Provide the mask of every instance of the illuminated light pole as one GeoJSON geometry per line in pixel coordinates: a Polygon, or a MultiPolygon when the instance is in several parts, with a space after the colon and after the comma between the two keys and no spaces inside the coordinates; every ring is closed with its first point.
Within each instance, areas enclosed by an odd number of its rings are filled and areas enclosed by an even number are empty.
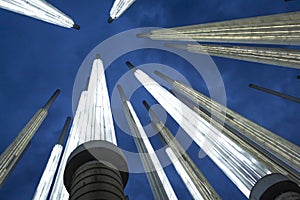
{"type": "Polygon", "coordinates": [[[270,154],[275,160],[288,168],[291,168],[300,174],[300,158],[299,156],[300,148],[296,145],[275,134],[233,111],[220,104],[188,86],[161,73],[157,71],[154,73],[168,82],[178,91],[186,96],[192,101],[196,104],[215,114],[217,118],[222,119],[226,119],[226,124],[230,125],[234,129],[238,130],[241,135],[248,140],[270,154]]]}
{"type": "Polygon", "coordinates": [[[112,7],[110,12],[110,16],[108,20],[108,23],[112,23],[114,20],[118,18],[131,6],[136,0],[115,0],[115,1],[112,7]]]}
{"type": "Polygon", "coordinates": [[[133,108],[130,102],[126,98],[125,94],[121,86],[119,84],[117,87],[123,103],[123,108],[124,112],[132,133],[143,165],[154,197],[156,200],[167,199],[173,200],[177,199],[176,195],[162,167],[150,142],[133,108]]]}
{"type": "Polygon", "coordinates": [[[59,94],[61,90],[56,90],[55,92],[43,107],[39,109],[21,131],[14,141],[9,145],[1,155],[0,158],[0,184],[1,188],[2,186],[17,163],[21,157],[28,146],[32,138],[37,131],[40,126],[45,119],[48,113],[48,111],[50,107],[53,103],[59,94]]]}
{"type": "Polygon", "coordinates": [[[66,133],[67,133],[71,118],[72,117],[67,117],[66,121],[57,144],[53,147],[52,151],[47,163],[46,168],[45,168],[35,192],[34,197],[33,195],[33,200],[47,200],[48,195],[58,166],[63,150],[63,144],[66,133]]]}
{"type": "MultiPolygon", "coordinates": [[[[199,146],[239,189],[246,197],[250,197],[250,195],[256,192],[256,184],[268,177],[276,176],[270,169],[259,161],[249,152],[241,148],[239,144],[229,138],[207,122],[196,113],[180,101],[141,70],[134,67],[128,60],[126,63],[134,72],[134,74],[137,79],[144,87],[160,104],[186,132],[194,141],[199,146]]],[[[261,194],[265,194],[267,191],[266,187],[261,194]]],[[[272,183],[270,187],[274,190],[273,185],[277,183],[272,183]]]]}
{"type": "Polygon", "coordinates": [[[300,44],[300,12],[293,12],[287,13],[273,15],[263,16],[225,21],[178,27],[167,29],[162,29],[154,30],[149,33],[142,33],[137,35],[137,37],[148,38],[155,40],[191,41],[210,42],[235,43],[273,44],[298,45],[300,44]]]}
{"type": "Polygon", "coordinates": [[[203,200],[201,199],[210,200],[214,200],[221,199],[217,193],[210,184],[204,176],[199,170],[195,164],[175,138],[170,131],[158,117],[150,107],[145,100],[143,103],[148,111],[151,117],[151,124],[160,136],[164,144],[168,146],[166,152],[173,164],[176,170],[180,176],[190,193],[195,200],[203,200]]]}
{"type": "Polygon", "coordinates": [[[100,196],[104,199],[124,199],[124,191],[128,178],[128,170],[126,158],[122,152],[117,146],[117,142],[114,128],[113,121],[104,68],[102,61],[98,55],[93,62],[89,81],[85,91],[82,92],[79,101],[70,132],[58,171],[50,198],[52,200],[95,199],[94,196],[100,196]]]}
{"type": "Polygon", "coordinates": [[[53,6],[47,2],[43,0],[0,0],[0,7],[4,9],[24,15],[44,21],[53,24],[68,28],[74,28],[78,30],[80,29],[80,26],[75,23],[72,19],[53,6]]]}
{"type": "Polygon", "coordinates": [[[260,47],[244,46],[230,45],[208,44],[197,44],[199,45],[193,44],[166,44],[167,47],[182,49],[191,52],[201,54],[208,54],[208,55],[221,57],[234,59],[247,61],[273,65],[293,68],[300,69],[300,50],[283,48],[270,48],[260,47]]]}
{"type": "Polygon", "coordinates": [[[284,175],[296,183],[300,184],[300,174],[296,170],[289,167],[283,164],[276,159],[268,152],[263,149],[255,143],[254,143],[238,132],[240,131],[235,129],[226,121],[230,119],[234,120],[227,115],[226,118],[223,122],[218,119],[216,115],[203,107],[197,106],[190,102],[185,97],[173,90],[172,89],[172,93],[180,100],[186,105],[194,110],[198,115],[216,128],[232,140],[239,144],[242,148],[247,150],[249,152],[258,160],[270,169],[274,173],[279,173],[284,175]]]}
{"type": "Polygon", "coordinates": [[[266,88],[253,84],[249,84],[249,87],[263,92],[277,96],[297,103],[300,103],[300,98],[295,97],[290,95],[285,94],[272,90],[266,88]]]}

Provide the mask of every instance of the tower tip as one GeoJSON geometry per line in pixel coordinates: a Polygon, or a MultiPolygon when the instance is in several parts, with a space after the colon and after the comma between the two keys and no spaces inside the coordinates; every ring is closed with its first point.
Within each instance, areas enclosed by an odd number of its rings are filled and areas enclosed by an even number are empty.
{"type": "Polygon", "coordinates": [[[117,87],[119,93],[122,101],[125,102],[127,100],[124,92],[120,84],[118,84],[117,87]]]}
{"type": "Polygon", "coordinates": [[[69,115],[66,119],[65,123],[62,130],[61,134],[59,138],[58,144],[63,145],[64,139],[68,129],[71,119],[71,118],[69,115]]]}
{"type": "Polygon", "coordinates": [[[107,21],[110,25],[114,20],[112,17],[109,17],[107,21]]]}
{"type": "Polygon", "coordinates": [[[150,108],[150,107],[148,103],[147,103],[144,99],[143,102],[142,102],[145,107],[149,112],[150,108]]]}
{"type": "Polygon", "coordinates": [[[74,29],[79,30],[80,30],[80,26],[78,24],[74,24],[73,27],[74,29]]]}
{"type": "Polygon", "coordinates": [[[131,70],[135,70],[136,68],[135,67],[131,62],[127,61],[126,60],[126,64],[131,70]]]}
{"type": "Polygon", "coordinates": [[[62,91],[59,89],[57,89],[46,103],[43,108],[47,110],[48,110],[55,100],[60,93],[62,91]]]}
{"type": "Polygon", "coordinates": [[[101,58],[100,54],[96,54],[96,59],[100,59],[101,58]]]}

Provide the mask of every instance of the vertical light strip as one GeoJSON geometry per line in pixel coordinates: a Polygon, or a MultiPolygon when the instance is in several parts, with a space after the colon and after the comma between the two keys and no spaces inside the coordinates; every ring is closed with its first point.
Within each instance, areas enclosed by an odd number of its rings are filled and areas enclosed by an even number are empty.
{"type": "MultiPolygon", "coordinates": [[[[192,182],[186,183],[186,178],[180,175],[183,181],[190,192],[194,199],[199,199],[199,198],[207,200],[217,200],[221,199],[220,197],[214,189],[195,164],[176,139],[170,131],[154,112],[150,107],[146,101],[143,101],[143,103],[147,110],[148,110],[151,117],[151,124],[158,133],[163,143],[169,146],[172,151],[177,158],[176,161],[180,162],[180,164],[192,182]],[[192,183],[194,188],[198,191],[197,192],[193,191],[195,190],[189,187],[192,183]]],[[[176,171],[177,169],[175,165],[176,171]]]]}
{"type": "Polygon", "coordinates": [[[130,102],[126,98],[123,90],[119,84],[118,86],[118,90],[120,94],[123,104],[123,109],[131,131],[133,135],[134,141],[137,147],[143,166],[151,187],[152,193],[155,199],[158,200],[164,199],[177,200],[176,194],[175,193],[163,169],[149,140],[147,135],[144,130],[142,125],[137,116],[130,102]]]}
{"type": "MultiPolygon", "coordinates": [[[[154,178],[155,182],[154,184],[155,184],[154,188],[161,187],[163,188],[168,198],[168,199],[173,200],[177,199],[177,198],[169,181],[159,161],[151,144],[133,108],[130,102],[126,100],[126,104],[131,115],[127,117],[127,120],[133,120],[132,126],[133,125],[137,129],[133,129],[131,125],[131,130],[135,136],[136,137],[141,138],[141,140],[140,145],[145,147],[146,152],[140,152],[141,154],[145,153],[149,155],[149,161],[153,166],[153,168],[149,167],[151,166],[146,167],[144,163],[144,166],[146,171],[154,171],[150,173],[156,173],[159,178],[158,180],[154,178]]],[[[154,190],[158,191],[158,188],[154,190]]]]}
{"type": "Polygon", "coordinates": [[[192,196],[194,200],[204,200],[202,197],[202,196],[196,187],[189,175],[180,162],[170,147],[167,147],[166,150],[165,150],[175,168],[177,172],[181,178],[192,196]]]}
{"type": "Polygon", "coordinates": [[[58,144],[56,144],[53,148],[49,159],[45,168],[42,176],[39,183],[35,193],[33,197],[33,200],[47,200],[48,194],[50,190],[51,185],[56,171],[63,149],[62,145],[58,144]]]}

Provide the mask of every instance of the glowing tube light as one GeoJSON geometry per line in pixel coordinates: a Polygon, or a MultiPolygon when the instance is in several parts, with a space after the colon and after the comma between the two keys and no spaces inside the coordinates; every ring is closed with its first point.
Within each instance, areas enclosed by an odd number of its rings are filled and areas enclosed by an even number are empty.
{"type": "Polygon", "coordinates": [[[170,159],[174,165],[176,170],[180,176],[194,199],[216,200],[221,199],[217,193],[195,164],[176,139],[170,131],[154,112],[150,107],[146,101],[142,101],[144,105],[148,111],[151,117],[151,124],[153,128],[157,131],[163,143],[171,148],[172,154],[176,155],[176,159],[174,160],[174,156],[169,155],[170,159]],[[184,172],[181,172],[180,168],[183,168],[184,172]],[[176,165],[174,162],[172,161],[176,161],[176,165]]]}
{"type": "Polygon", "coordinates": [[[114,20],[118,18],[136,1],[137,0],[115,0],[115,1],[112,7],[110,12],[110,16],[108,20],[109,24],[110,23],[114,20]]]}
{"type": "Polygon", "coordinates": [[[178,159],[175,154],[170,147],[169,147],[165,150],[167,154],[175,168],[177,172],[181,178],[192,196],[194,200],[204,200],[201,194],[195,185],[187,172],[182,165],[178,159]]]}
{"type": "Polygon", "coordinates": [[[295,49],[262,47],[257,47],[234,45],[207,44],[196,45],[194,44],[166,44],[167,47],[183,49],[190,52],[201,54],[208,54],[212,56],[217,56],[221,57],[247,61],[268,64],[299,69],[300,67],[300,51],[295,49]]]}
{"type": "Polygon", "coordinates": [[[265,44],[300,45],[300,39],[299,34],[300,30],[300,26],[299,22],[300,18],[300,12],[292,12],[286,13],[248,18],[231,20],[209,23],[176,27],[168,29],[162,29],[154,30],[149,33],[138,34],[138,37],[150,38],[154,40],[163,40],[186,41],[216,42],[227,43],[242,43],[265,44]]]}
{"type": "Polygon", "coordinates": [[[219,130],[229,138],[239,144],[242,148],[247,150],[249,152],[258,160],[266,166],[274,173],[279,173],[284,175],[297,183],[299,183],[300,179],[300,174],[295,171],[288,168],[275,161],[267,154],[260,148],[258,148],[250,141],[246,139],[248,138],[243,137],[234,130],[225,122],[224,124],[220,124],[214,115],[214,113],[212,113],[206,110],[201,107],[196,106],[191,103],[185,98],[181,95],[174,91],[171,92],[184,103],[191,108],[201,117],[211,124],[216,128],[219,130]]]}
{"type": "Polygon", "coordinates": [[[173,80],[165,75],[161,73],[156,71],[155,73],[159,76],[167,81],[177,90],[181,93],[187,96],[190,100],[214,114],[216,118],[225,119],[226,124],[227,124],[239,132],[241,136],[245,138],[258,148],[260,148],[265,151],[265,153],[272,157],[278,163],[288,169],[291,168],[291,171],[295,171],[299,178],[300,170],[300,159],[299,155],[300,151],[300,147],[290,142],[268,130],[251,121],[244,117],[220,104],[188,86],[178,81],[173,80]]]}
{"type": "Polygon", "coordinates": [[[218,130],[210,125],[210,124],[200,117],[192,110],[180,101],[141,70],[135,68],[134,75],[147,90],[174,119],[195,142],[198,146],[202,148],[213,161],[241,191],[246,197],[249,197],[252,188],[258,180],[268,174],[272,173],[269,169],[260,162],[256,160],[253,156],[243,149],[236,143],[232,141],[218,130]]]}
{"type": "Polygon", "coordinates": [[[47,200],[49,193],[55,174],[57,170],[63,149],[63,145],[66,133],[67,133],[71,119],[71,117],[67,117],[64,126],[57,144],[54,146],[47,164],[33,197],[33,200],[47,200]]]}
{"type": "Polygon", "coordinates": [[[44,21],[50,23],[68,28],[71,28],[80,29],[80,28],[77,24],[76,25],[72,19],[50,4],[43,0],[0,0],[0,7],[4,9],[8,10],[24,15],[44,21]]]}
{"type": "Polygon", "coordinates": [[[173,200],[178,200],[175,193],[162,167],[150,142],[144,130],[142,125],[137,116],[130,102],[126,98],[124,93],[120,85],[118,85],[118,89],[123,102],[123,106],[124,112],[132,133],[144,167],[147,176],[154,196],[156,200],[166,199],[173,200]]]}
{"type": "Polygon", "coordinates": [[[67,160],[72,151],[78,146],[86,142],[94,140],[104,140],[112,143],[117,145],[116,137],[113,122],[110,104],[103,63],[98,56],[93,62],[92,69],[87,90],[82,92],[79,101],[76,112],[70,132],[62,159],[56,178],[52,192],[50,198],[52,200],[68,200],[69,194],[66,189],[63,183],[63,176],[67,160]]]}
{"type": "Polygon", "coordinates": [[[55,174],[63,149],[62,145],[58,144],[57,144],[54,146],[47,164],[42,176],[39,184],[34,195],[33,200],[46,200],[55,174]]]}
{"type": "Polygon", "coordinates": [[[57,97],[60,93],[60,91],[58,88],[42,108],[39,109],[25,126],[21,131],[16,138],[5,150],[0,156],[0,187],[4,184],[9,175],[17,164],[19,160],[22,156],[26,149],[29,145],[30,141],[35,134],[42,123],[45,119],[48,113],[48,110],[51,106],[57,97]]]}

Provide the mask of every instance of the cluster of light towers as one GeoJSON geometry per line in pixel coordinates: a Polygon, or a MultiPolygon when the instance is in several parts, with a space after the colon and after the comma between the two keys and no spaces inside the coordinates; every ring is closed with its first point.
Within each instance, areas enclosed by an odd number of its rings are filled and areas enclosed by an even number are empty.
{"type": "MultiPolygon", "coordinates": [[[[295,145],[233,111],[186,85],[158,71],[154,73],[166,81],[173,87],[172,91],[168,91],[160,85],[150,76],[127,61],[126,64],[141,84],[178,124],[197,145],[202,148],[209,157],[225,174],[248,199],[300,199],[300,148],[295,145]]],[[[104,68],[101,58],[97,56],[93,63],[88,85],[81,95],[64,152],[61,157],[63,138],[66,133],[70,118],[66,122],[59,143],[54,147],[43,175],[34,195],[34,199],[71,200],[80,199],[94,199],[100,196],[106,199],[126,199],[124,191],[128,178],[128,168],[126,158],[118,146],[114,128],[104,68]]],[[[283,48],[256,47],[235,45],[235,43],[276,44],[295,45],[300,43],[300,12],[289,13],[221,22],[165,29],[139,34],[138,37],[162,40],[212,42],[217,44],[194,45],[184,43],[165,44],[173,48],[180,48],[191,52],[262,63],[295,68],[300,69],[299,50],[294,50],[283,48]],[[231,44],[220,45],[219,42],[231,44]]],[[[166,146],[165,151],[191,195],[193,199],[221,199],[217,193],[184,150],[179,142],[145,101],[143,102],[151,117],[151,124],[161,137],[161,141],[166,146]]],[[[134,109],[120,85],[117,87],[122,101],[123,109],[131,131],[155,199],[178,199],[174,190],[134,109]]],[[[49,108],[60,91],[57,91],[44,107],[39,110],[21,132],[14,142],[4,152],[0,158],[0,184],[2,184],[25,150],[34,134],[46,116],[49,108]]],[[[70,28],[80,29],[71,19],[44,1],[0,1],[0,6],[7,9],[52,23],[70,28]],[[37,12],[44,15],[36,15],[37,12]]],[[[120,16],[134,1],[116,0],[110,13],[109,23],[120,16]]],[[[252,84],[251,87],[289,99],[299,103],[299,98],[293,97],[276,92],[272,92],[252,84]]]]}

